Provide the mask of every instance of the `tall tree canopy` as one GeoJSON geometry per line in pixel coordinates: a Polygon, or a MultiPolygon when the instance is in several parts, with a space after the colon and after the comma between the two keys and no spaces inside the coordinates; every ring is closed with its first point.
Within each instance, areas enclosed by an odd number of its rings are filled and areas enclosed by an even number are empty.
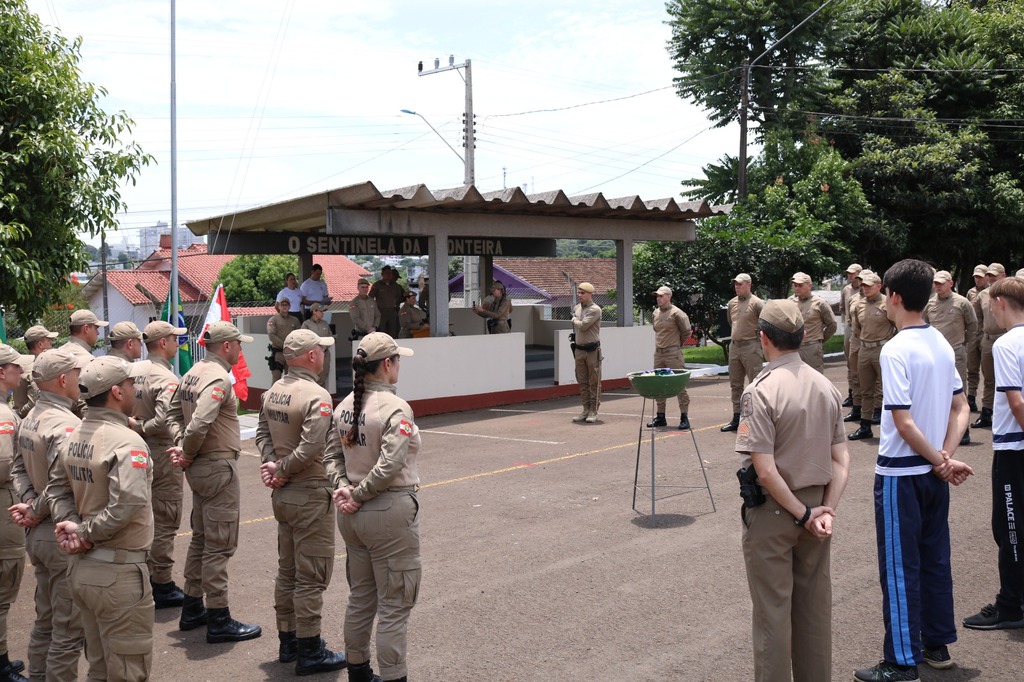
{"type": "Polygon", "coordinates": [[[222,269],[219,277],[224,286],[226,298],[230,303],[253,302],[265,302],[275,300],[279,291],[285,286],[284,277],[288,272],[298,274],[298,257],[294,255],[241,255],[226,263],[222,269]]]}
{"type": "Polygon", "coordinates": [[[79,68],[81,39],[72,42],[44,27],[23,0],[0,0],[0,248],[0,300],[13,307],[20,320],[38,319],[51,301],[57,301],[71,271],[82,269],[87,259],[78,233],[93,235],[116,228],[115,216],[125,208],[118,189],[124,180],[134,181],[141,168],[151,160],[136,143],[122,143],[118,137],[129,132],[132,122],[124,112],[106,114],[99,106],[105,90],[83,80],[79,68]]]}

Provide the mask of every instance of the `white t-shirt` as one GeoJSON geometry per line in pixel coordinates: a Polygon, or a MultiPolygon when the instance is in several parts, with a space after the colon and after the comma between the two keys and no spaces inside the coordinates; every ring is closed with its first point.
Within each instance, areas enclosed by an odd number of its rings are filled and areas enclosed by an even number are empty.
{"type": "Polygon", "coordinates": [[[953,395],[963,391],[962,383],[956,370],[954,352],[941,333],[929,325],[904,328],[883,347],[880,356],[883,387],[883,408],[880,444],[876,467],[876,474],[891,476],[907,476],[931,473],[933,464],[913,450],[900,436],[896,429],[892,414],[894,409],[908,409],[915,424],[933,446],[941,451],[945,438],[953,395]]]}
{"type": "Polygon", "coordinates": [[[298,313],[301,311],[302,299],[302,293],[299,288],[293,289],[286,287],[280,290],[276,298],[277,302],[286,297],[290,302],[290,313],[298,313]]]}
{"type": "Polygon", "coordinates": [[[1010,390],[1021,391],[1024,384],[1024,325],[1018,325],[1010,329],[994,342],[992,349],[995,379],[995,395],[992,420],[993,450],[1024,450],[1024,429],[1017,421],[1010,409],[1006,394],[1010,390]]]}
{"type": "Polygon", "coordinates": [[[308,278],[300,285],[300,290],[310,304],[317,302],[324,303],[329,296],[327,284],[322,280],[315,280],[308,278]]]}

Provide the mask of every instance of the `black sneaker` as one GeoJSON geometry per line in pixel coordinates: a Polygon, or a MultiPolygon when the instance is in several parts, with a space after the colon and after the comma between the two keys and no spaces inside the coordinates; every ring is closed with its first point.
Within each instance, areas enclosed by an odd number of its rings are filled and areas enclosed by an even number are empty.
{"type": "Polygon", "coordinates": [[[946,669],[951,668],[954,664],[950,656],[946,645],[940,645],[935,647],[923,646],[922,655],[923,661],[932,668],[937,669],[946,669]]]}
{"type": "Polygon", "coordinates": [[[1024,628],[1024,618],[1019,614],[1014,618],[1001,614],[996,606],[992,604],[988,604],[982,608],[980,612],[963,620],[963,625],[968,628],[980,630],[1015,629],[1024,628]]]}
{"type": "Polygon", "coordinates": [[[857,670],[854,674],[854,679],[863,682],[920,682],[916,666],[900,666],[882,660],[874,667],[857,670]]]}

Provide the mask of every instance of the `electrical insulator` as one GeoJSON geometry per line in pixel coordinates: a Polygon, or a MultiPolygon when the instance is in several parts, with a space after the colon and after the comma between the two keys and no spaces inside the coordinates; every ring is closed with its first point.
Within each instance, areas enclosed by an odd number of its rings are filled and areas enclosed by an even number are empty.
{"type": "Polygon", "coordinates": [[[418,63],[418,73],[422,73],[423,69],[423,63],[424,62],[420,61],[418,63]]]}

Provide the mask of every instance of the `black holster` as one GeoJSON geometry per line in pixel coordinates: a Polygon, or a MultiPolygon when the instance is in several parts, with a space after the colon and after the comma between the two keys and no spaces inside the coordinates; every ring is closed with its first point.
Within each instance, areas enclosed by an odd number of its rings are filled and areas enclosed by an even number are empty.
{"type": "Polygon", "coordinates": [[[745,508],[753,508],[761,505],[766,502],[766,498],[763,488],[759,485],[756,471],[752,463],[747,467],[739,469],[736,474],[740,484],[740,495],[743,501],[745,508]]]}

